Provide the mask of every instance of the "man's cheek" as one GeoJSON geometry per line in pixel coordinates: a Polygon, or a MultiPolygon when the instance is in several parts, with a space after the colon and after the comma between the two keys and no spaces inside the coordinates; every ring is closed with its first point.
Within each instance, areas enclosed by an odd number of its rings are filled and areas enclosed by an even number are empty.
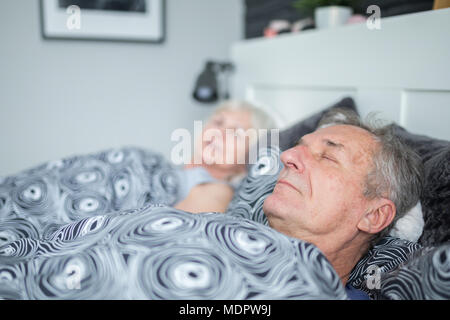
{"type": "Polygon", "coordinates": [[[342,180],[335,175],[331,174],[327,174],[322,180],[321,178],[321,183],[318,183],[316,189],[317,187],[317,193],[324,196],[320,198],[326,200],[331,200],[339,194],[342,193],[343,189],[346,187],[344,183],[342,183],[342,180]]]}
{"type": "Polygon", "coordinates": [[[324,200],[330,197],[335,197],[340,195],[343,196],[347,191],[354,192],[355,183],[350,177],[346,177],[335,173],[328,173],[323,177],[321,185],[319,183],[319,188],[328,193],[328,196],[325,194],[324,200]]]}

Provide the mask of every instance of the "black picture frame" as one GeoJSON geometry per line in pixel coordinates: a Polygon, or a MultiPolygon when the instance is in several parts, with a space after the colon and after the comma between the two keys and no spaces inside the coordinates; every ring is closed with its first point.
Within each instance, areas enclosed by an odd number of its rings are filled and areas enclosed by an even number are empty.
{"type": "MultiPolygon", "coordinates": [[[[63,40],[125,42],[155,44],[161,44],[165,42],[166,34],[166,0],[141,0],[145,1],[148,12],[144,14],[141,12],[122,12],[118,10],[90,10],[80,8],[80,18],[81,20],[80,29],[69,29],[66,24],[71,15],[67,8],[60,8],[58,4],[58,0],[40,0],[40,16],[41,34],[44,40],[63,40]],[[121,26],[124,21],[127,28],[126,32],[120,30],[121,26]],[[135,34],[133,34],[133,29],[132,25],[135,25],[135,34]],[[120,31],[114,35],[114,30],[120,31]]],[[[78,1],[72,1],[74,4],[78,1]]]]}

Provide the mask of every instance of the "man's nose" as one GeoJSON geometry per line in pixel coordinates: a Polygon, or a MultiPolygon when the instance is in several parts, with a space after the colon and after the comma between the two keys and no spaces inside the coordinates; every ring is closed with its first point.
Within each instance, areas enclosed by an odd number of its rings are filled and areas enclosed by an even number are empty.
{"type": "Polygon", "coordinates": [[[280,158],[283,164],[288,168],[296,171],[302,174],[305,168],[303,155],[305,151],[306,150],[302,150],[303,146],[296,146],[296,147],[289,149],[285,151],[281,154],[280,158]]]}

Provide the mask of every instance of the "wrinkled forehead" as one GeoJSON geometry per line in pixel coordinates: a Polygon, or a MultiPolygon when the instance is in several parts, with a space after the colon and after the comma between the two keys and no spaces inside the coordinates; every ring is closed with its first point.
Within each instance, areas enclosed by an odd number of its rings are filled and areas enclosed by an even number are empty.
{"type": "Polygon", "coordinates": [[[373,134],[362,128],[350,125],[338,124],[340,125],[334,125],[319,129],[314,132],[303,137],[304,140],[313,142],[331,141],[342,146],[342,152],[345,152],[353,162],[358,163],[362,160],[370,160],[378,148],[379,144],[376,138],[373,134]]]}

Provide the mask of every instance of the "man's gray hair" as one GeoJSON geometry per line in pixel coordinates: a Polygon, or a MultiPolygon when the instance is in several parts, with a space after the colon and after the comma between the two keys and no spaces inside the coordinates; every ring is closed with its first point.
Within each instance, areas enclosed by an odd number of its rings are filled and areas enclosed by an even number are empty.
{"type": "Polygon", "coordinates": [[[396,205],[396,214],[391,224],[373,237],[371,240],[371,246],[377,243],[382,237],[386,236],[395,224],[396,221],[402,217],[412,208],[416,205],[420,198],[422,192],[424,177],[424,170],[423,163],[419,155],[401,140],[394,132],[394,128],[393,124],[383,125],[381,121],[376,119],[374,114],[369,114],[366,121],[362,121],[360,117],[353,111],[346,109],[334,109],[323,116],[317,128],[338,124],[352,125],[363,129],[369,132],[379,144],[379,148],[373,152],[373,162],[372,169],[368,172],[365,185],[363,190],[365,196],[370,199],[381,197],[390,199],[396,205]]]}

